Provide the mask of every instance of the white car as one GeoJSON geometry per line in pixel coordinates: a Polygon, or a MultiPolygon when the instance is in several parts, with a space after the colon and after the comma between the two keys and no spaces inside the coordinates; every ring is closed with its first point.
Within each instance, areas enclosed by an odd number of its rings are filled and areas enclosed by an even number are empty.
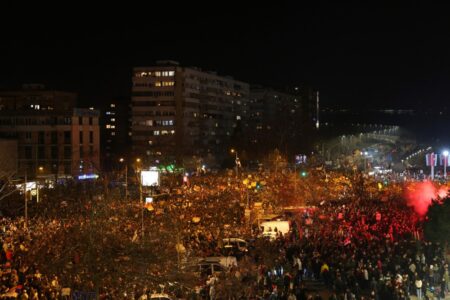
{"type": "Polygon", "coordinates": [[[242,239],[238,238],[224,238],[223,241],[223,248],[226,249],[234,250],[235,249],[240,251],[241,252],[247,252],[248,250],[248,245],[246,241],[242,239]]]}

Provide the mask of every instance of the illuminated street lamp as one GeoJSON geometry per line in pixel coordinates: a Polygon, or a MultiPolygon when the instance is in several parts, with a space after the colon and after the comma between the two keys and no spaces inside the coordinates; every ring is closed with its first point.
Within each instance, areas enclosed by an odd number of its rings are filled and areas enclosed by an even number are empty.
{"type": "MultiPolygon", "coordinates": [[[[39,183],[38,176],[36,176],[36,199],[38,203],[40,202],[39,189],[39,183]]],[[[42,174],[44,170],[44,167],[43,166],[39,166],[38,169],[39,173],[42,174]]]]}
{"type": "Polygon", "coordinates": [[[143,200],[143,194],[142,175],[142,169],[137,165],[140,165],[141,161],[140,157],[136,159],[137,166],[136,168],[138,173],[139,189],[140,198],[139,199],[139,205],[142,205],[141,212],[141,225],[142,243],[144,239],[144,208],[145,204],[143,200]]]}
{"type": "MultiPolygon", "coordinates": [[[[127,201],[128,193],[128,177],[127,179],[128,171],[128,165],[129,164],[125,163],[125,201],[127,201]]],[[[124,158],[120,158],[119,161],[121,163],[123,163],[125,161],[124,158]]]]}
{"type": "Polygon", "coordinates": [[[238,169],[241,165],[238,155],[237,150],[233,149],[231,149],[230,152],[235,154],[235,166],[236,172],[236,176],[237,178],[239,174],[238,173],[238,169]]]}

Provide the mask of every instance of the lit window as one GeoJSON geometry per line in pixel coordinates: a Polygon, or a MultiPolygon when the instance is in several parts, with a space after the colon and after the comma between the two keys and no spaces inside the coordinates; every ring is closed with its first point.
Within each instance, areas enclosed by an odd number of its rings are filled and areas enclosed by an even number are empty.
{"type": "Polygon", "coordinates": [[[151,141],[150,139],[148,142],[149,145],[152,145],[153,143],[152,139],[151,141]]]}
{"type": "Polygon", "coordinates": [[[94,110],[94,107],[89,107],[89,110],[94,110]]]}
{"type": "Polygon", "coordinates": [[[111,122],[115,122],[115,118],[111,118],[111,122]]]}
{"type": "Polygon", "coordinates": [[[173,81],[170,81],[166,82],[162,82],[162,86],[174,86],[174,82],[173,81]]]}
{"type": "Polygon", "coordinates": [[[111,130],[112,129],[115,129],[115,125],[110,125],[111,130]]]}
{"type": "Polygon", "coordinates": [[[172,126],[173,124],[173,120],[163,120],[162,122],[162,126],[172,126]]]}
{"type": "Polygon", "coordinates": [[[161,133],[161,135],[167,135],[169,132],[166,130],[162,130],[161,133]]]}
{"type": "Polygon", "coordinates": [[[161,86],[161,82],[157,82],[159,81],[155,82],[155,87],[160,87],[161,86]]]}
{"type": "Polygon", "coordinates": [[[156,77],[160,77],[161,76],[161,72],[159,71],[155,71],[154,74],[156,77]]]}
{"type": "Polygon", "coordinates": [[[115,107],[115,104],[110,104],[110,107],[113,108],[115,107]]]}
{"type": "Polygon", "coordinates": [[[111,126],[112,125],[108,124],[106,126],[107,129],[111,128],[111,126]]]}
{"type": "Polygon", "coordinates": [[[171,130],[171,134],[175,134],[175,130],[171,130]]]}
{"type": "Polygon", "coordinates": [[[239,116],[236,116],[236,120],[241,120],[241,116],[237,115],[239,116]]]}
{"type": "Polygon", "coordinates": [[[157,130],[156,130],[152,133],[155,135],[159,135],[161,133],[157,130]]]}
{"type": "Polygon", "coordinates": [[[115,132],[113,132],[115,131],[111,132],[111,136],[115,136],[115,132]]]}
{"type": "Polygon", "coordinates": [[[176,71],[169,71],[169,76],[174,76],[175,72],[176,71]]]}
{"type": "Polygon", "coordinates": [[[107,110],[106,115],[110,115],[112,113],[108,111],[107,110]]]}

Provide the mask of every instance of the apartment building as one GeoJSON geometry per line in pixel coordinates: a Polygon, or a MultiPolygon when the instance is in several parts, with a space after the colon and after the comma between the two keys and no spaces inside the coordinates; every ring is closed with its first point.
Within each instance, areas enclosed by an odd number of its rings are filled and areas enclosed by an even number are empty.
{"type": "Polygon", "coordinates": [[[99,120],[99,112],[94,110],[76,108],[77,94],[46,89],[43,85],[24,85],[20,90],[0,91],[0,137],[17,141],[17,166],[18,174],[22,175],[26,174],[30,177],[41,175],[68,177],[94,172],[98,172],[100,151],[99,120]]]}
{"type": "Polygon", "coordinates": [[[248,139],[247,149],[252,149],[255,156],[262,156],[276,148],[286,153],[299,151],[308,148],[308,141],[312,141],[312,130],[316,123],[314,106],[310,103],[314,101],[314,94],[310,93],[311,89],[304,87],[295,87],[281,91],[266,87],[253,85],[250,90],[249,105],[249,111],[245,129],[245,135],[248,139]]]}
{"type": "Polygon", "coordinates": [[[216,155],[225,153],[229,150],[230,142],[238,123],[246,117],[248,108],[249,84],[212,72],[208,72],[192,67],[184,67],[173,61],[158,61],[155,66],[134,68],[132,82],[132,138],[133,152],[137,155],[156,157],[160,156],[181,158],[195,155],[201,157],[210,154],[216,155]]]}
{"type": "Polygon", "coordinates": [[[129,98],[119,97],[113,100],[108,101],[100,108],[101,114],[100,122],[101,130],[100,128],[102,151],[103,156],[102,159],[105,164],[110,164],[115,161],[116,161],[122,157],[127,157],[130,151],[130,138],[131,134],[130,119],[130,102],[129,98]]]}

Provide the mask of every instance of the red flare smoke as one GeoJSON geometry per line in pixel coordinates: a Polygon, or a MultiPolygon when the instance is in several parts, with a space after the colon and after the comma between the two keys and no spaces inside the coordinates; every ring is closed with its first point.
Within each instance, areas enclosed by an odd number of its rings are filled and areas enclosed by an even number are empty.
{"type": "Polygon", "coordinates": [[[422,217],[426,215],[428,208],[431,204],[433,200],[438,200],[443,199],[447,196],[448,192],[448,187],[440,187],[438,190],[432,182],[428,181],[413,183],[407,184],[404,195],[408,206],[412,207],[418,215],[422,217]]]}

